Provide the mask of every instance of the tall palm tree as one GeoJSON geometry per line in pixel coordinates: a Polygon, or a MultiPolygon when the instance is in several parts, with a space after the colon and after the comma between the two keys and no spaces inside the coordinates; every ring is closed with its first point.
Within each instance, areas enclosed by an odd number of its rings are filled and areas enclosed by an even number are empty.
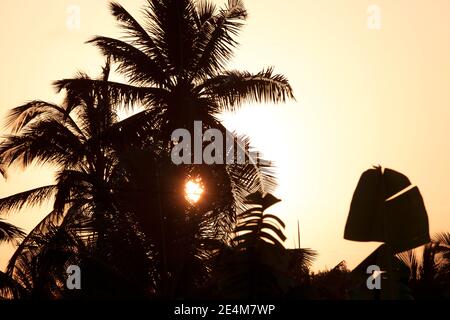
{"type": "MultiPolygon", "coordinates": [[[[149,0],[143,10],[145,19],[141,24],[119,3],[110,3],[111,12],[125,32],[125,36],[122,40],[99,36],[88,41],[97,46],[105,56],[110,57],[116,64],[118,72],[125,76],[127,84],[108,81],[108,90],[125,107],[132,108],[140,105],[144,110],[123,121],[120,140],[127,141],[129,135],[138,135],[145,146],[152,149],[158,146],[159,160],[149,159],[147,165],[164,177],[165,190],[176,189],[175,197],[167,197],[139,210],[143,227],[148,236],[157,234],[153,226],[164,225],[159,227],[161,251],[169,251],[164,234],[174,235],[176,230],[165,225],[167,216],[181,217],[187,214],[184,206],[177,206],[181,182],[187,177],[200,177],[205,185],[206,194],[194,210],[203,213],[204,218],[208,217],[216,238],[228,239],[236,221],[237,213],[247,210],[244,201],[247,194],[257,191],[273,192],[275,182],[272,167],[255,164],[247,160],[246,164],[181,166],[161,166],[161,158],[167,160],[173,145],[171,134],[176,129],[183,128],[193,132],[194,121],[202,121],[204,128],[217,128],[225,135],[227,131],[218,119],[217,115],[226,110],[235,110],[244,103],[253,102],[281,103],[294,98],[292,89],[286,77],[274,73],[272,67],[253,74],[247,71],[227,70],[227,65],[237,44],[236,39],[248,14],[241,0],[229,0],[224,8],[219,8],[210,1],[176,0],[149,0]],[[160,224],[149,223],[148,210],[159,207],[164,216],[160,224]]],[[[58,91],[65,89],[70,98],[82,89],[96,90],[106,84],[101,81],[79,77],[55,82],[58,91]]],[[[245,138],[240,147],[247,148],[250,142],[245,138]]],[[[159,187],[147,185],[149,189],[155,190],[159,187]]],[[[172,238],[174,250],[177,242],[172,238]]],[[[199,218],[198,225],[205,221],[199,218]]],[[[165,261],[171,257],[160,257],[165,261]]]]}
{"type": "MultiPolygon", "coordinates": [[[[195,120],[202,121],[204,128],[219,128],[225,134],[226,130],[216,116],[225,110],[235,110],[244,103],[253,102],[265,102],[280,103],[294,98],[292,89],[287,79],[283,75],[274,74],[271,67],[254,74],[246,71],[226,70],[226,66],[233,55],[233,51],[238,44],[235,38],[243,27],[247,12],[241,0],[229,0],[226,6],[219,9],[211,1],[175,0],[149,0],[143,10],[145,19],[141,24],[124,8],[119,3],[111,3],[110,10],[125,32],[125,36],[122,40],[98,36],[89,41],[98,47],[106,56],[110,56],[117,65],[117,71],[127,78],[128,84],[108,82],[109,90],[126,106],[131,107],[140,105],[146,109],[129,120],[131,127],[125,131],[135,133],[151,126],[167,153],[172,149],[171,133],[176,129],[181,128],[192,130],[195,120]]],[[[214,166],[215,171],[228,178],[229,185],[220,187],[222,197],[228,189],[238,201],[237,205],[243,209],[242,204],[245,198],[238,189],[245,187],[247,194],[263,188],[265,192],[272,192],[275,184],[270,168],[260,167],[257,174],[248,164],[244,170],[236,165],[214,166]],[[246,176],[254,177],[256,173],[259,179],[245,179],[246,176]],[[232,178],[237,175],[241,181],[232,178]]],[[[61,80],[55,83],[58,89],[66,89],[69,95],[78,92],[80,87],[94,89],[104,84],[98,81],[79,77],[78,78],[61,80]]],[[[203,171],[211,171],[211,167],[203,171]]]]}
{"type": "MultiPolygon", "coordinates": [[[[54,165],[57,170],[55,184],[33,189],[0,199],[0,212],[17,211],[28,205],[36,205],[54,197],[53,210],[32,231],[20,245],[8,264],[7,274],[22,285],[31,296],[46,297],[55,296],[54,287],[65,272],[64,266],[72,262],[86,263],[86,256],[94,258],[105,266],[109,264],[115,267],[118,274],[127,274],[131,283],[137,283],[148,278],[147,264],[147,251],[144,247],[143,240],[139,235],[136,224],[128,213],[118,213],[112,194],[114,187],[114,175],[118,160],[114,139],[120,129],[117,125],[116,109],[117,103],[114,96],[104,86],[95,91],[79,90],[77,94],[69,96],[62,106],[40,101],[34,101],[13,109],[8,116],[7,123],[13,132],[0,143],[0,160],[6,167],[18,163],[25,167],[32,163],[54,165]],[[84,260],[80,261],[80,251],[85,245],[87,249],[82,250],[84,260]],[[121,256],[115,255],[112,248],[125,254],[121,256]],[[60,253],[61,259],[57,259],[56,251],[60,253]],[[126,250],[127,246],[132,246],[134,250],[126,250]],[[50,270],[54,270],[53,275],[49,275],[50,270]]],[[[99,81],[107,82],[110,70],[109,60],[99,81]]],[[[80,75],[87,79],[88,75],[80,75]]],[[[128,142],[133,145],[133,139],[128,142]]]]}
{"type": "MultiPolygon", "coordinates": [[[[179,255],[177,251],[181,245],[201,242],[202,248],[209,239],[226,239],[233,227],[237,210],[245,210],[244,198],[247,194],[256,190],[271,191],[275,184],[272,170],[252,163],[208,166],[173,166],[169,157],[172,146],[171,133],[174,129],[185,128],[192,130],[194,120],[201,120],[205,128],[217,128],[227,132],[216,117],[222,110],[232,110],[246,102],[283,102],[293,97],[292,89],[284,76],[273,74],[272,67],[255,74],[239,71],[226,71],[225,67],[237,43],[234,38],[239,33],[247,14],[241,1],[230,0],[225,8],[219,10],[210,2],[150,0],[145,10],[147,22],[143,27],[119,4],[111,3],[111,11],[128,34],[125,41],[96,36],[92,41],[117,64],[118,70],[127,77],[128,84],[116,83],[108,80],[109,64],[105,69],[104,77],[92,79],[84,74],[54,83],[58,91],[65,90],[66,100],[63,107],[41,101],[36,101],[14,109],[10,114],[9,121],[13,134],[7,137],[0,146],[0,162],[7,166],[20,161],[26,166],[33,162],[54,164],[59,168],[56,184],[34,189],[0,200],[0,211],[21,209],[25,205],[40,203],[51,196],[55,197],[54,210],[36,228],[36,232],[57,233],[52,231],[55,226],[65,226],[60,231],[75,236],[74,243],[95,243],[94,247],[107,262],[112,260],[124,270],[128,267],[123,255],[114,255],[113,245],[133,242],[139,249],[137,255],[142,268],[128,272],[148,281],[133,281],[150,284],[150,291],[162,291],[164,296],[173,296],[178,288],[184,287],[179,280],[191,278],[184,271],[199,265],[198,258],[207,254],[207,250],[197,250],[200,246],[186,247],[184,251],[191,253],[179,255]],[[187,209],[185,203],[180,203],[180,182],[186,177],[195,177],[200,175],[208,190],[200,203],[187,209]],[[141,104],[146,110],[117,123],[115,108],[122,106],[130,108],[141,104]],[[146,269],[146,256],[156,260],[156,272],[150,267],[146,269]],[[143,162],[134,161],[141,153],[143,162]],[[186,266],[182,271],[176,266],[186,266]],[[130,199],[130,189],[134,198],[130,199]],[[94,235],[86,238],[86,233],[94,235]]],[[[32,231],[9,262],[8,273],[12,275],[33,272],[20,270],[17,266],[21,258],[35,257],[37,253],[29,255],[28,250],[36,246],[32,231]]],[[[194,281],[204,277],[206,273],[196,268],[194,281]]],[[[72,261],[80,254],[75,248],[65,263],[72,261]]],[[[244,140],[243,147],[249,146],[248,140],[244,140]]]]}

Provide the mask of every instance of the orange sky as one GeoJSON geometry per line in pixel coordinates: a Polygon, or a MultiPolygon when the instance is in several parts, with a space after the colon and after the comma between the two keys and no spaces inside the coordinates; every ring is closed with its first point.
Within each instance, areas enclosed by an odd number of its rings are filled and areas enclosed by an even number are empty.
{"type": "MultiPolygon", "coordinates": [[[[287,222],[288,245],[292,247],[298,219],[301,224],[301,245],[320,251],[314,270],[332,267],[344,259],[352,268],[376,246],[343,240],[343,231],[352,194],[362,171],[378,164],[404,172],[421,189],[429,214],[431,232],[450,231],[448,181],[450,181],[450,143],[448,139],[450,113],[450,2],[446,0],[313,0],[246,0],[250,16],[240,40],[241,45],[229,67],[255,72],[266,66],[275,66],[275,70],[286,75],[291,80],[298,102],[276,106],[247,106],[237,113],[224,115],[226,126],[251,136],[256,146],[278,165],[280,187],[277,194],[283,201],[272,209],[287,222]],[[367,26],[367,8],[371,3],[381,8],[381,30],[370,30],[367,26]]],[[[94,35],[118,36],[120,32],[109,14],[105,0],[2,0],[0,16],[0,34],[2,45],[0,64],[0,120],[8,109],[33,99],[60,101],[50,85],[51,81],[71,76],[80,69],[97,76],[102,60],[94,47],[82,43],[94,35]],[[68,5],[79,5],[81,16],[80,29],[70,30],[66,25],[68,5]]],[[[10,172],[10,180],[0,182],[0,197],[52,182],[51,171],[43,167],[22,173],[18,170],[10,172]]],[[[26,211],[9,216],[11,221],[28,230],[41,219],[47,208],[26,211]]],[[[136,16],[144,0],[128,0],[120,2],[136,16]]],[[[3,246],[0,255],[0,267],[4,265],[12,250],[3,246]]]]}

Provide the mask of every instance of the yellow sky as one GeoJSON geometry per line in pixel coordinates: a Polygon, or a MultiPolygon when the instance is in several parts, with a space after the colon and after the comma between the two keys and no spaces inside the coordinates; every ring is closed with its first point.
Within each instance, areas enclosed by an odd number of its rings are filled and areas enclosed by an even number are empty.
{"type": "MultiPolygon", "coordinates": [[[[283,201],[272,209],[287,222],[288,245],[293,245],[297,221],[301,224],[301,246],[318,250],[320,255],[314,268],[332,267],[344,259],[352,268],[376,246],[343,240],[343,231],[352,194],[361,173],[373,165],[379,164],[404,172],[421,189],[429,214],[431,232],[450,231],[448,182],[450,178],[450,143],[448,139],[450,113],[450,1],[446,0],[276,0],[246,0],[250,16],[240,40],[241,45],[230,67],[257,72],[263,67],[273,65],[290,79],[299,102],[276,106],[247,106],[236,114],[223,116],[227,126],[251,136],[256,146],[278,165],[280,187],[277,194],[283,201]],[[381,9],[381,30],[369,30],[367,9],[373,3],[381,9]]],[[[97,76],[102,61],[94,47],[82,43],[94,35],[118,36],[120,32],[109,14],[105,0],[2,0],[0,16],[0,37],[2,45],[0,64],[0,120],[8,109],[33,99],[60,101],[50,85],[51,81],[71,76],[80,69],[97,76]],[[67,7],[77,4],[81,10],[80,30],[70,30],[66,25],[67,7]]],[[[0,181],[0,197],[53,181],[49,169],[38,168],[25,173],[11,172],[9,181],[0,181]]],[[[40,208],[9,216],[10,220],[28,230],[39,221],[47,208],[40,208]]],[[[128,0],[120,2],[135,15],[145,0],[128,0]]],[[[3,246],[0,255],[0,267],[4,264],[11,250],[3,246]]]]}

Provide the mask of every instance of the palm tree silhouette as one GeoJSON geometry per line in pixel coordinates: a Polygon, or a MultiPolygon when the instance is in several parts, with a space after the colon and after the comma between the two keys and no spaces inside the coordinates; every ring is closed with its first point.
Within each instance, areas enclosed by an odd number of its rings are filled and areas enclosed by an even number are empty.
{"type": "MultiPolygon", "coordinates": [[[[126,33],[123,40],[98,36],[89,41],[97,46],[103,54],[111,58],[116,63],[118,72],[125,76],[127,84],[108,81],[108,89],[123,106],[130,107],[142,106],[145,110],[123,121],[122,139],[127,140],[129,135],[139,135],[143,141],[149,129],[153,134],[152,144],[157,141],[168,154],[172,148],[171,133],[176,129],[183,128],[191,130],[195,120],[202,121],[204,128],[218,128],[225,134],[227,130],[216,117],[223,110],[234,110],[245,102],[268,102],[279,103],[295,97],[288,81],[284,76],[273,73],[273,69],[269,68],[255,74],[244,71],[227,71],[225,67],[238,43],[235,39],[243,26],[247,13],[242,1],[238,0],[229,0],[224,8],[218,9],[211,1],[195,2],[191,0],[175,0],[161,1],[149,1],[143,11],[146,19],[142,25],[118,3],[111,3],[110,10],[126,33]]],[[[229,199],[234,199],[232,207],[223,207],[220,211],[229,213],[220,215],[216,222],[224,221],[223,227],[232,226],[236,217],[234,207],[245,210],[243,203],[246,195],[259,189],[265,192],[273,192],[275,181],[271,168],[263,165],[246,165],[196,166],[194,170],[200,170],[202,178],[222,176],[224,181],[220,187],[213,183],[207,187],[209,195],[213,195],[215,190],[220,190],[220,196],[211,201],[217,202],[226,199],[225,203],[230,203],[229,199]]],[[[55,84],[59,90],[66,89],[68,96],[76,95],[80,88],[95,90],[103,84],[97,80],[79,78],[59,80],[55,84]]],[[[249,144],[248,138],[243,138],[242,148],[247,148],[249,144]]]]}
{"type": "MultiPolygon", "coordinates": [[[[43,298],[67,295],[62,285],[65,269],[71,263],[82,264],[88,272],[84,279],[103,278],[103,284],[128,276],[122,283],[131,283],[132,291],[153,292],[165,296],[189,294],[184,288],[191,288],[209,276],[205,262],[210,258],[207,252],[223,245],[219,241],[227,240],[233,227],[237,210],[245,210],[244,198],[254,190],[271,190],[275,184],[271,170],[252,163],[210,166],[173,166],[168,158],[172,144],[170,133],[177,128],[191,129],[195,119],[207,126],[226,130],[216,117],[222,110],[232,110],[246,102],[283,102],[294,97],[289,83],[283,76],[273,74],[272,67],[257,73],[224,70],[226,63],[232,56],[238,34],[247,15],[242,1],[228,1],[226,8],[218,9],[211,2],[177,1],[156,1],[150,1],[144,11],[147,19],[143,27],[119,4],[111,3],[112,12],[128,35],[124,41],[99,36],[91,40],[108,58],[102,77],[93,80],[81,72],[76,78],[54,82],[58,92],[64,90],[67,98],[62,106],[42,101],[34,101],[13,109],[6,121],[12,132],[0,145],[0,172],[3,176],[7,167],[19,162],[25,167],[32,163],[53,165],[57,168],[56,183],[19,193],[0,200],[0,212],[16,211],[30,205],[38,205],[54,196],[53,209],[22,242],[9,262],[6,273],[11,295],[43,298]],[[200,203],[190,209],[181,201],[180,180],[190,176],[201,176],[208,190],[200,203]],[[141,104],[145,110],[121,122],[117,121],[116,109],[120,106],[134,107],[141,104]],[[117,64],[117,70],[127,77],[128,85],[109,81],[110,58],[117,64]]],[[[18,229],[3,223],[1,227],[6,240],[22,235],[18,229]]],[[[241,148],[248,148],[249,140],[243,136],[241,148]]],[[[88,280],[83,286],[89,297],[90,284],[88,280]]],[[[129,288],[118,286],[123,295],[129,288]]]]}
{"type": "MultiPolygon", "coordinates": [[[[138,236],[136,225],[130,216],[117,210],[112,193],[114,189],[116,167],[118,163],[116,137],[121,128],[117,123],[116,111],[117,101],[105,85],[94,91],[80,89],[76,95],[67,96],[64,105],[60,106],[42,101],[33,101],[12,110],[8,117],[7,122],[13,133],[6,137],[0,146],[0,162],[7,167],[19,162],[25,167],[32,163],[41,164],[51,164],[57,168],[56,183],[19,193],[0,200],[0,211],[4,212],[19,210],[26,206],[40,204],[54,196],[53,209],[32,231],[19,246],[8,264],[7,273],[10,277],[18,281],[29,295],[43,298],[55,295],[54,288],[59,279],[59,288],[65,276],[65,269],[70,263],[85,264],[94,259],[96,263],[116,274],[124,274],[129,276],[129,282],[134,283],[148,279],[146,251],[143,246],[143,239],[138,236]],[[116,255],[114,249],[122,252],[122,255],[116,255]],[[132,246],[133,250],[124,250],[128,246],[132,246]],[[111,270],[108,264],[114,266],[115,270],[111,270]]],[[[98,81],[107,84],[110,68],[108,60],[98,81]]],[[[79,76],[88,79],[87,75],[83,74],[79,76]]],[[[128,143],[134,144],[131,138],[128,143]]]]}
{"type": "MultiPolygon", "coordinates": [[[[249,162],[243,164],[183,166],[175,167],[168,164],[168,156],[172,148],[171,134],[175,129],[184,128],[191,131],[195,120],[202,121],[204,128],[219,128],[224,134],[228,132],[216,116],[224,110],[234,110],[245,102],[266,102],[281,103],[294,98],[291,86],[284,76],[275,74],[271,67],[255,74],[244,71],[227,71],[225,67],[238,43],[235,39],[242,27],[247,14],[242,1],[230,0],[224,8],[218,9],[213,3],[175,0],[161,1],[149,1],[144,10],[146,20],[142,25],[117,3],[110,4],[112,13],[126,33],[125,39],[121,40],[98,36],[89,41],[97,46],[105,56],[110,57],[116,63],[118,72],[125,76],[127,84],[108,81],[108,90],[117,102],[130,109],[141,104],[144,110],[121,122],[122,131],[117,139],[126,142],[137,135],[142,142],[141,149],[149,148],[156,151],[158,160],[151,156],[147,157],[146,164],[131,164],[127,171],[139,171],[143,168],[160,175],[151,177],[138,187],[142,194],[154,194],[156,189],[157,196],[154,202],[150,201],[140,207],[126,210],[134,210],[148,238],[160,234],[156,241],[161,255],[163,274],[176,274],[167,264],[182,265],[177,258],[176,224],[171,227],[167,225],[172,217],[186,216],[185,206],[179,204],[181,194],[180,183],[184,178],[200,176],[206,187],[206,193],[195,211],[203,213],[203,219],[195,219],[198,231],[206,219],[210,238],[228,240],[236,220],[236,212],[247,210],[244,201],[246,195],[257,190],[271,192],[276,184],[270,167],[249,162]],[[159,207],[159,223],[151,223],[153,217],[158,220],[158,215],[149,216],[147,212],[159,207]]],[[[54,82],[58,90],[66,90],[68,97],[76,96],[80,90],[96,90],[105,84],[100,81],[81,77],[54,82]]],[[[242,148],[248,148],[249,140],[245,137],[240,139],[242,148]]],[[[146,203],[143,197],[134,203],[146,203]]],[[[171,220],[185,221],[184,217],[171,220]]],[[[174,287],[173,283],[164,287],[174,287]]]]}
{"type": "MultiPolygon", "coordinates": [[[[28,205],[37,205],[54,196],[54,209],[23,241],[9,263],[6,274],[20,283],[22,289],[13,292],[42,298],[67,294],[59,284],[64,277],[64,267],[71,263],[83,264],[92,275],[110,274],[117,279],[124,274],[132,276],[123,282],[137,284],[137,291],[169,296],[189,294],[182,288],[192,288],[208,275],[206,262],[210,250],[221,246],[220,241],[227,240],[233,227],[236,211],[245,210],[244,198],[254,190],[271,190],[275,184],[271,169],[254,163],[208,166],[174,166],[168,157],[172,145],[170,134],[174,128],[190,128],[195,120],[201,120],[206,127],[215,127],[227,132],[215,116],[223,110],[232,110],[244,102],[283,102],[293,97],[291,86],[283,76],[274,75],[271,68],[256,74],[224,70],[225,64],[237,43],[235,39],[247,14],[241,1],[229,1],[227,7],[219,10],[210,3],[195,4],[191,1],[150,1],[146,9],[147,25],[143,27],[120,5],[111,3],[112,12],[127,32],[127,42],[99,36],[92,40],[109,58],[101,78],[93,79],[81,73],[75,78],[54,82],[58,91],[65,90],[66,98],[63,107],[38,100],[13,109],[7,121],[12,133],[0,144],[0,162],[6,167],[18,162],[27,167],[30,163],[51,164],[58,168],[56,183],[20,193],[0,200],[1,212],[19,210],[28,205]],[[201,176],[207,190],[201,202],[189,209],[181,200],[180,181],[189,176],[201,176]],[[116,112],[117,107],[133,107],[140,104],[146,107],[144,111],[118,122],[116,112]],[[109,81],[110,59],[117,63],[118,71],[126,75],[129,85],[109,81]],[[56,254],[55,248],[60,248],[61,259],[52,259],[56,254]],[[127,246],[132,246],[134,253],[127,255],[127,246]]],[[[246,148],[250,145],[248,138],[243,137],[241,147],[246,148]]],[[[125,285],[120,291],[127,292],[125,285]]]]}

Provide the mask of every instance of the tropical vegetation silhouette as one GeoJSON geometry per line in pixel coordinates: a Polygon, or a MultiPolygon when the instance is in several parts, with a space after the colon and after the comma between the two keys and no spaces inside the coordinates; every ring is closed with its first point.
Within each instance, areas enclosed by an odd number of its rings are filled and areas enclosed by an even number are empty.
{"type": "MultiPolygon", "coordinates": [[[[96,79],[84,73],[54,83],[57,92],[65,96],[60,105],[38,100],[32,101],[11,110],[6,119],[7,134],[0,143],[0,172],[5,178],[11,166],[50,165],[55,169],[55,183],[0,199],[0,215],[7,215],[51,200],[52,210],[28,234],[0,219],[0,241],[18,245],[5,270],[0,273],[0,299],[86,299],[119,298],[174,299],[210,298],[253,299],[277,298],[298,299],[405,298],[449,297],[450,234],[441,234],[430,242],[426,212],[418,188],[405,204],[401,196],[391,203],[389,198],[410,185],[406,177],[393,171],[369,171],[369,182],[360,182],[354,197],[345,236],[351,240],[385,242],[369,259],[388,261],[387,270],[390,287],[403,279],[408,293],[377,297],[361,289],[360,268],[350,272],[343,261],[333,269],[315,274],[310,269],[317,252],[306,248],[285,249],[284,221],[266,211],[280,201],[273,194],[276,184],[274,169],[268,162],[250,159],[250,138],[228,131],[218,118],[221,112],[236,109],[246,103],[280,103],[296,99],[288,80],[269,67],[255,74],[226,68],[238,43],[237,38],[248,14],[241,0],[229,0],[221,9],[209,1],[177,0],[148,0],[143,10],[143,21],[139,22],[118,3],[110,3],[110,9],[125,34],[123,40],[99,36],[87,41],[99,48],[106,60],[101,73],[96,79]],[[204,130],[213,128],[234,136],[247,156],[243,163],[173,165],[170,154],[177,141],[172,141],[171,132],[181,128],[193,132],[195,121],[202,121],[204,130]],[[413,212],[417,219],[407,233],[399,233],[402,218],[373,227],[370,215],[386,214],[404,217],[413,212]],[[79,266],[81,271],[81,291],[67,288],[68,266],[79,266]],[[201,185],[202,194],[192,202],[185,198],[185,183],[201,185]],[[374,178],[390,180],[395,187],[379,192],[379,185],[373,185],[374,178]],[[112,82],[110,77],[112,67],[126,79],[125,83],[112,82]],[[419,261],[415,252],[407,251],[424,244],[423,259],[419,261]],[[117,117],[120,110],[128,110],[133,114],[124,120],[117,117]],[[406,279],[397,276],[397,264],[407,271],[406,279]],[[373,203],[382,204],[384,209],[374,210],[373,203]]],[[[223,149],[224,156],[236,150],[223,149]]]]}

